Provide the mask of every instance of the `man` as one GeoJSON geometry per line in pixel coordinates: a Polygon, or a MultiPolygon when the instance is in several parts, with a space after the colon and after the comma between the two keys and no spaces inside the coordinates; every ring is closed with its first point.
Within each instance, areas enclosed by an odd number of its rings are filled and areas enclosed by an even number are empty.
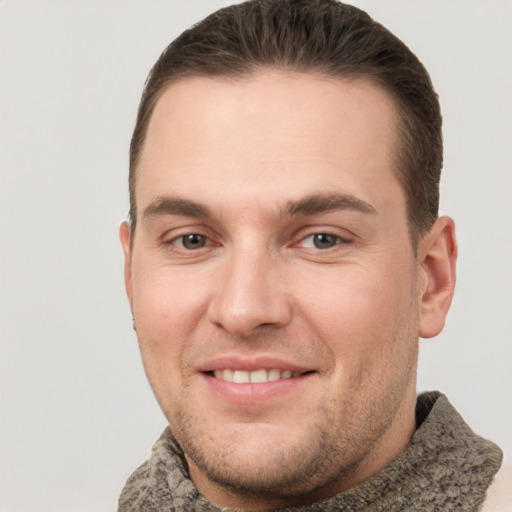
{"type": "Polygon", "coordinates": [[[443,395],[435,392],[416,397],[418,337],[434,337],[442,330],[455,285],[456,246],[453,220],[438,216],[438,188],[442,159],[441,117],[437,98],[424,67],[402,42],[360,10],[331,0],[256,0],[218,11],[181,35],[164,52],[151,71],[140,106],[130,152],[130,221],[121,226],[120,235],[126,259],[125,280],[146,374],[170,426],[156,444],[150,459],[131,476],[120,498],[119,510],[394,510],[480,510],[501,463],[500,448],[473,433],[443,395]]]}

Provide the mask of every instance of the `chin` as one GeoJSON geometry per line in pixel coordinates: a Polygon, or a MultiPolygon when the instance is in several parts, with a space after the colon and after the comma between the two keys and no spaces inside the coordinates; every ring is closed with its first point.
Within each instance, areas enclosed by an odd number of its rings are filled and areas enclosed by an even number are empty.
{"type": "MultiPolygon", "coordinates": [[[[322,428],[325,423],[325,411],[317,413],[315,420],[289,422],[290,425],[263,423],[254,423],[222,425],[207,429],[189,428],[179,428],[175,434],[185,453],[190,466],[196,468],[199,473],[222,488],[236,493],[254,497],[263,496],[277,500],[298,495],[306,495],[335,481],[339,480],[340,474],[349,473],[353,463],[342,463],[350,455],[334,443],[331,434],[322,428]]],[[[191,421],[184,421],[181,426],[191,426],[191,421]]]]}

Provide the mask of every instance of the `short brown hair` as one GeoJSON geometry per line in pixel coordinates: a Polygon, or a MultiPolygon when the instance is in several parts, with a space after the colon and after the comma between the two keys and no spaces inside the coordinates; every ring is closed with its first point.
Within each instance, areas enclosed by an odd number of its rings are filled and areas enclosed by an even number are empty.
{"type": "Polygon", "coordinates": [[[166,48],[151,70],[142,96],[130,149],[130,219],[133,231],[136,221],[136,208],[135,191],[136,171],[151,115],[158,100],[168,84],[181,78],[195,76],[247,76],[259,69],[272,67],[301,72],[314,72],[333,77],[369,79],[384,88],[394,98],[400,119],[398,136],[400,141],[397,156],[397,176],[405,192],[411,236],[414,244],[430,227],[438,216],[440,174],[442,165],[442,123],[439,102],[426,69],[402,41],[360,9],[334,0],[251,0],[246,2],[221,9],[184,32],[166,48]]]}

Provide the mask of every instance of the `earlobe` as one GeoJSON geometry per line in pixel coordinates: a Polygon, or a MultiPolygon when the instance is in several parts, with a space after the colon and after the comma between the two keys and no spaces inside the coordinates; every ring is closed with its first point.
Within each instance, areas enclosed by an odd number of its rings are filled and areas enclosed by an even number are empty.
{"type": "Polygon", "coordinates": [[[424,338],[430,338],[436,336],[442,331],[449,308],[453,297],[456,277],[457,246],[455,236],[455,226],[453,220],[448,217],[439,217],[431,229],[424,237],[420,243],[418,254],[421,267],[423,285],[420,291],[420,328],[419,335],[424,338]]]}
{"type": "Polygon", "coordinates": [[[131,272],[131,230],[129,225],[127,222],[123,222],[120,227],[119,232],[120,239],[124,254],[124,276],[126,292],[131,306],[132,304],[132,295],[131,272]]]}

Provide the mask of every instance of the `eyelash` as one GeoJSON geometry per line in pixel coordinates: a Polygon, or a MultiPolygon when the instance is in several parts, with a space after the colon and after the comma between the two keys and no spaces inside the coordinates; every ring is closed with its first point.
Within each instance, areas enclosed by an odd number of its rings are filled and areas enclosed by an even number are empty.
{"type": "Polygon", "coordinates": [[[349,244],[353,242],[353,240],[337,233],[332,232],[328,231],[316,231],[318,232],[311,233],[301,238],[297,245],[303,244],[307,239],[311,239],[313,247],[305,247],[306,249],[310,249],[323,251],[327,251],[331,249],[335,249],[339,245],[345,244],[349,244]],[[328,247],[319,247],[315,245],[315,237],[330,237],[333,244],[328,247]]]}
{"type": "Polygon", "coordinates": [[[189,252],[193,252],[199,249],[212,245],[213,243],[210,237],[201,233],[195,232],[189,232],[178,236],[164,242],[165,245],[171,246],[176,248],[176,244],[181,241],[181,247],[177,247],[178,250],[183,250],[189,252]],[[185,246],[187,237],[189,240],[193,237],[199,237],[205,241],[204,245],[193,249],[188,248],[185,246]]]}
{"type": "MultiPolygon", "coordinates": [[[[311,232],[300,238],[298,242],[292,244],[292,246],[298,247],[302,246],[304,249],[308,250],[326,252],[334,249],[339,245],[345,245],[353,243],[352,239],[335,232],[327,230],[318,230],[320,231],[311,232]],[[315,237],[330,237],[332,244],[328,247],[317,247],[315,244],[315,237]],[[303,243],[310,238],[313,246],[307,247],[303,243]]],[[[170,246],[175,250],[189,252],[195,252],[215,244],[209,236],[198,232],[190,231],[192,232],[185,233],[164,242],[165,245],[170,246]],[[195,248],[186,247],[187,237],[189,240],[193,237],[198,237],[204,241],[203,245],[195,248]]]]}

